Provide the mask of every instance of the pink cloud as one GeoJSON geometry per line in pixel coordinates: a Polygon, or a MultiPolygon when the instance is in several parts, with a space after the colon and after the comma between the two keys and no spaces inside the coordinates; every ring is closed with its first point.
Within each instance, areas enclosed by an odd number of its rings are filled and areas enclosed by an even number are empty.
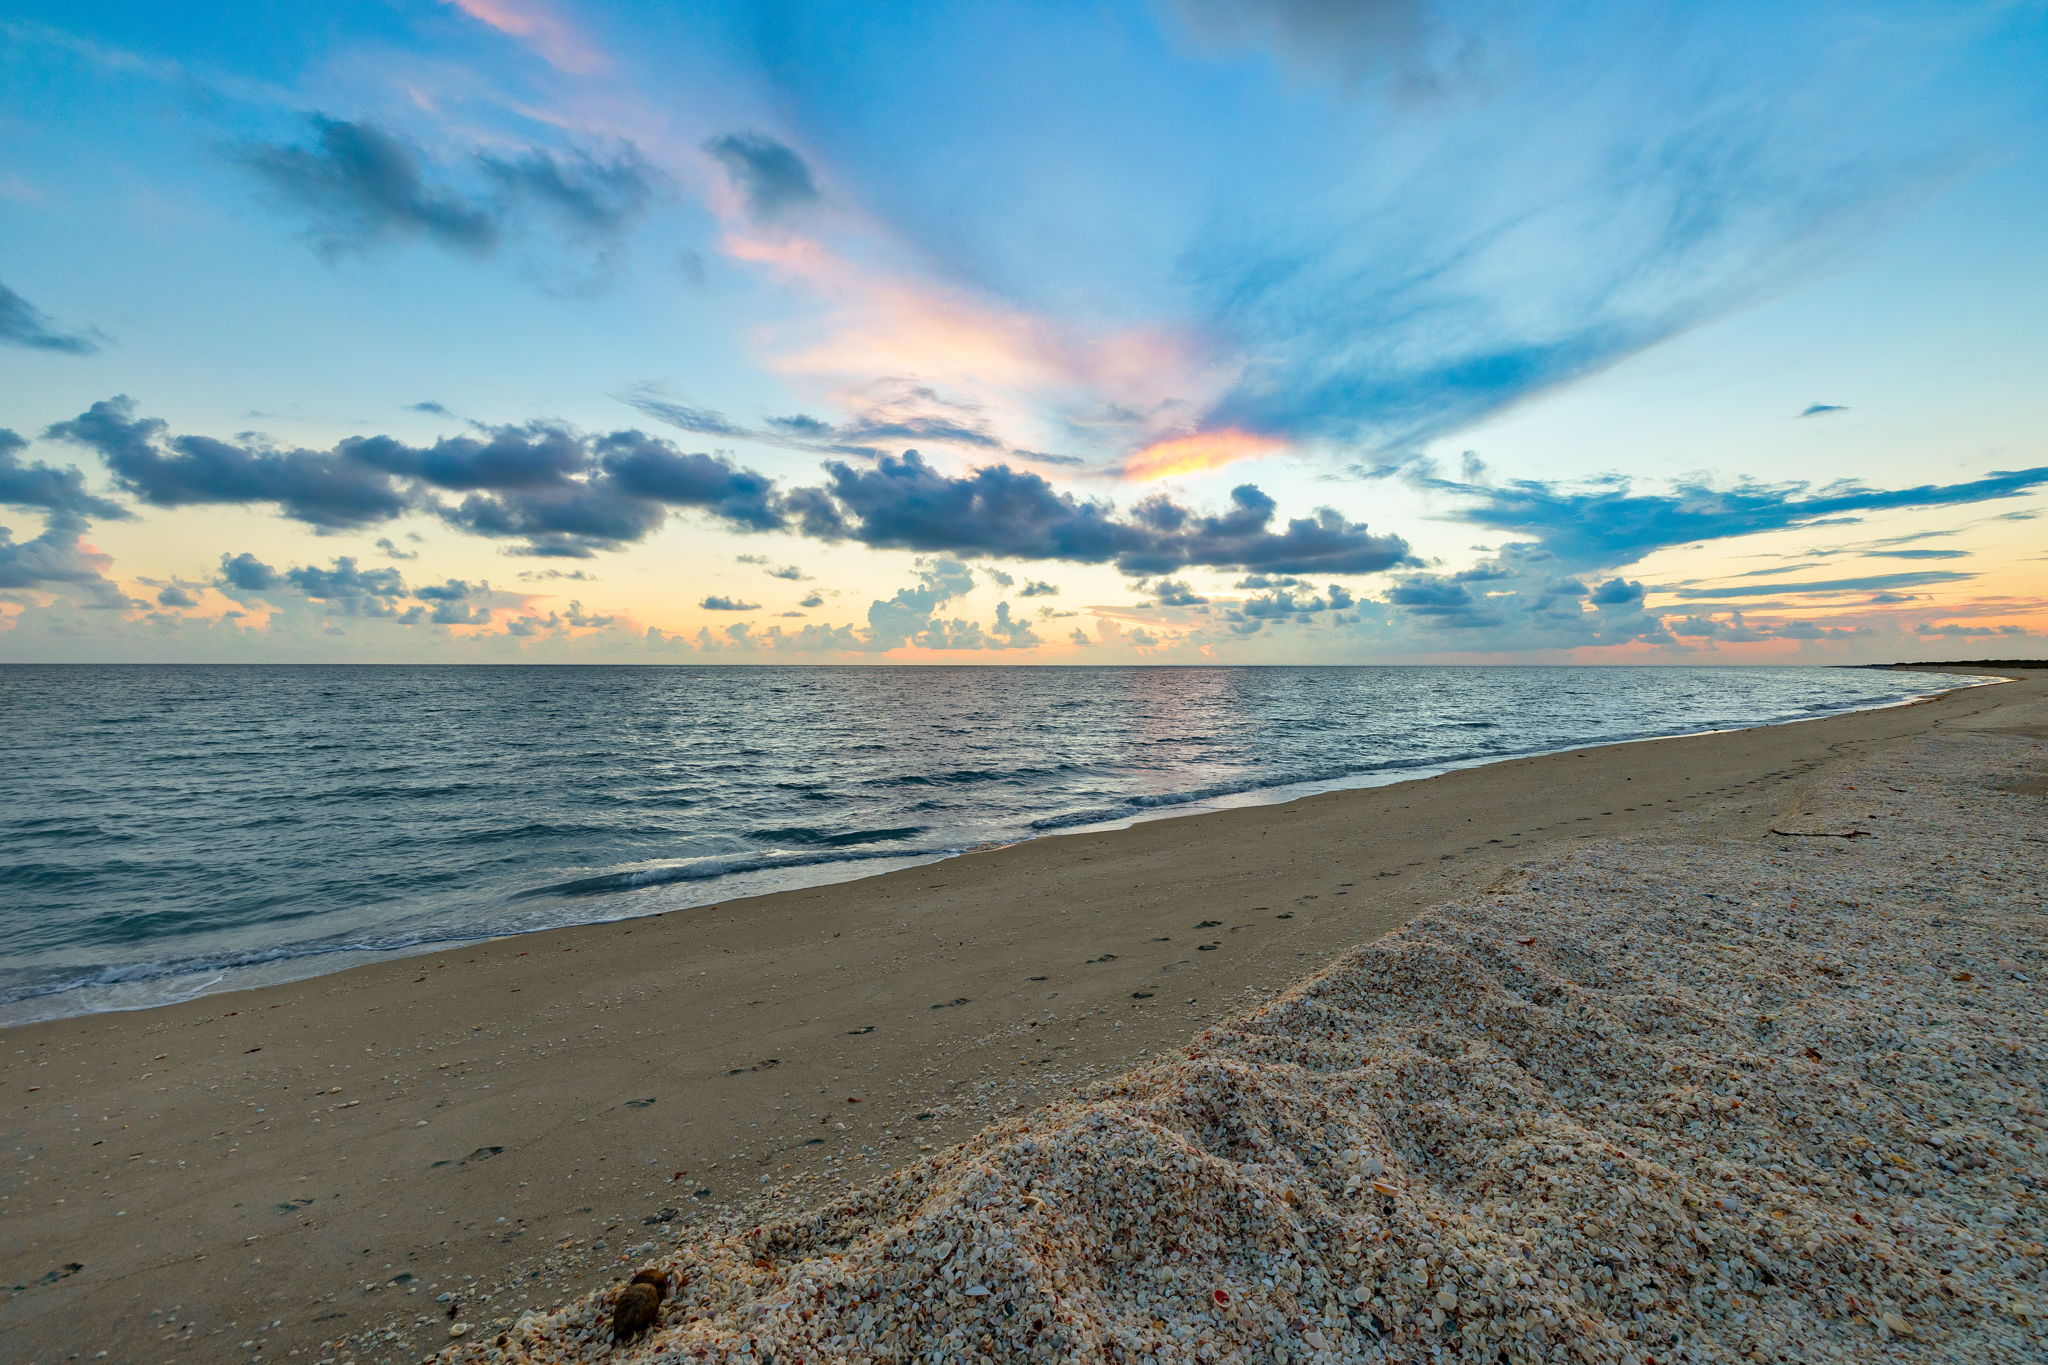
{"type": "Polygon", "coordinates": [[[591,74],[607,65],[604,56],[560,16],[533,0],[443,0],[471,18],[523,43],[555,67],[573,74],[591,74]]]}

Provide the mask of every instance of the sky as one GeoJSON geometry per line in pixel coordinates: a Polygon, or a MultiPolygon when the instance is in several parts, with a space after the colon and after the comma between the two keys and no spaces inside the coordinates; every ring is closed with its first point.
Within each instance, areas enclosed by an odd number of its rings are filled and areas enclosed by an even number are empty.
{"type": "Polygon", "coordinates": [[[337,0],[316,6],[0,0],[0,661],[787,663],[1810,663],[2041,656],[2048,638],[2048,17],[2042,1],[1529,5],[1483,0],[701,0],[337,0]]]}

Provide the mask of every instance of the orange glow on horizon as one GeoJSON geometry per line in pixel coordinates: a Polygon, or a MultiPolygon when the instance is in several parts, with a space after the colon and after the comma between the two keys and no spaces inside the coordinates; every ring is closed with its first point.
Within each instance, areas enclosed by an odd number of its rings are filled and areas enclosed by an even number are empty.
{"type": "Polygon", "coordinates": [[[1285,450],[1287,442],[1234,428],[1224,428],[1156,442],[1133,454],[1124,463],[1123,472],[1126,477],[1139,480],[1151,480],[1216,468],[1239,460],[1264,457],[1285,450]]]}

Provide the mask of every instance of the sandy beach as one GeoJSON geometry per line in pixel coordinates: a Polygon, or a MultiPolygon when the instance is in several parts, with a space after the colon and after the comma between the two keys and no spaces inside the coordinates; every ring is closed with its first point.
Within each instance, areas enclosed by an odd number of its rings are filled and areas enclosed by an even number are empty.
{"type": "Polygon", "coordinates": [[[2044,1341],[2040,977],[2048,680],[2037,674],[1912,705],[1792,725],[1545,755],[1409,783],[1026,843],[885,876],[637,921],[536,934],[133,1014],[93,1016],[8,1029],[0,1095],[9,1109],[3,1340],[15,1360],[592,1359],[606,1295],[638,1264],[671,1267],[680,1287],[645,1357],[891,1358],[916,1346],[939,1357],[1473,1359],[1484,1341],[1521,1358],[2038,1360],[2044,1341]]]}

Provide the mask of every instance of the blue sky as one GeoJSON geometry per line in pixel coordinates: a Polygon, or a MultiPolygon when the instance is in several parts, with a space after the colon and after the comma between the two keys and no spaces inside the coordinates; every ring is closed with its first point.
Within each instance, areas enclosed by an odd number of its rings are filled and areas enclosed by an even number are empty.
{"type": "Polygon", "coordinates": [[[1859,660],[2039,653],[2048,624],[2048,452],[2043,451],[2048,150],[2039,79],[2048,29],[2040,3],[1533,7],[1417,0],[1127,0],[1123,3],[730,3],[680,7],[537,0],[380,0],[315,7],[14,3],[0,19],[0,658],[1114,662],[1859,660]]]}

